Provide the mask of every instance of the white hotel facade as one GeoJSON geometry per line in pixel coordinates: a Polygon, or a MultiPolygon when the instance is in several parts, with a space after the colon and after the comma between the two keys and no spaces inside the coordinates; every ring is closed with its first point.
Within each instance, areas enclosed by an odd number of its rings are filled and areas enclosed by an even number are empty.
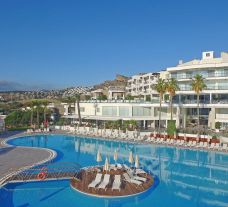
{"type": "MultiPolygon", "coordinates": [[[[208,127],[214,129],[216,122],[220,122],[223,128],[228,127],[228,53],[222,52],[220,57],[216,58],[215,59],[213,51],[208,52],[202,52],[202,59],[197,59],[184,63],[180,60],[178,65],[174,67],[169,67],[165,70],[157,73],[153,73],[141,74],[133,76],[129,80],[126,89],[126,94],[134,96],[150,96],[152,100],[148,101],[138,99],[133,101],[124,100],[90,101],[85,101],[80,103],[81,115],[84,120],[129,120],[133,119],[138,121],[140,126],[145,127],[150,127],[154,128],[158,126],[159,114],[159,95],[152,89],[159,77],[165,79],[173,78],[177,79],[180,89],[176,94],[173,105],[174,116],[173,117],[176,122],[177,127],[195,126],[197,118],[197,109],[196,96],[194,92],[191,88],[191,80],[195,74],[200,74],[204,77],[207,88],[200,94],[200,124],[208,127]]],[[[162,104],[161,120],[164,127],[167,125],[167,121],[170,120],[170,105],[168,100],[164,100],[162,104]]],[[[69,114],[68,105],[64,104],[65,113],[64,114],[66,118],[78,118],[76,104],[71,107],[75,107],[74,113],[69,114]]]]}

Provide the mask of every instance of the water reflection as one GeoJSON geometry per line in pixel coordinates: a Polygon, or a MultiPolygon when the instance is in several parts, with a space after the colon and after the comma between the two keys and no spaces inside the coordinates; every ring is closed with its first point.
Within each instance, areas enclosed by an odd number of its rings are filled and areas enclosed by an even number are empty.
{"type": "Polygon", "coordinates": [[[91,140],[84,139],[80,147],[78,144],[80,139],[76,139],[75,145],[78,147],[76,153],[88,153],[95,157],[97,150],[101,150],[102,154],[109,157],[112,161],[114,150],[117,149],[119,158],[118,162],[123,163],[128,163],[128,159],[129,151],[139,154],[141,167],[153,173],[158,177],[164,188],[172,189],[172,196],[174,195],[187,201],[191,200],[198,205],[206,205],[210,202],[214,204],[218,202],[220,206],[227,206],[228,188],[228,161],[227,156],[219,152],[207,152],[196,150],[188,150],[177,148],[171,148],[147,145],[136,145],[124,143],[110,142],[108,143],[103,141],[97,140],[95,142],[91,142],[91,140]]]}
{"type": "Polygon", "coordinates": [[[61,155],[57,161],[63,161],[76,162],[83,166],[96,165],[96,154],[99,148],[104,161],[106,156],[109,158],[111,163],[114,163],[113,156],[115,150],[118,150],[118,162],[128,164],[129,153],[131,150],[134,154],[138,154],[140,159],[140,166],[144,169],[154,174],[158,182],[156,188],[146,194],[134,199],[126,200],[126,202],[115,200],[106,200],[105,206],[138,206],[150,206],[149,203],[153,202],[154,206],[228,206],[228,155],[218,152],[209,152],[197,150],[192,150],[158,146],[152,145],[144,145],[127,143],[118,141],[114,142],[98,139],[93,139],[64,136],[38,136],[34,137],[29,137],[12,141],[14,143],[18,145],[24,145],[37,147],[48,147],[57,150],[61,155]]]}

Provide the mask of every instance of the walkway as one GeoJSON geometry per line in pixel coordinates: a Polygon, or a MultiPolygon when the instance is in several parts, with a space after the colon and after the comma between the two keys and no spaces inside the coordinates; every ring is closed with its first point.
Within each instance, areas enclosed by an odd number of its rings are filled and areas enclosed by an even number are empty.
{"type": "Polygon", "coordinates": [[[35,165],[33,164],[44,162],[42,161],[47,161],[51,159],[56,155],[53,151],[46,149],[24,147],[4,146],[1,142],[2,141],[0,138],[0,185],[3,178],[8,175],[14,173],[20,169],[30,166],[35,165]]]}

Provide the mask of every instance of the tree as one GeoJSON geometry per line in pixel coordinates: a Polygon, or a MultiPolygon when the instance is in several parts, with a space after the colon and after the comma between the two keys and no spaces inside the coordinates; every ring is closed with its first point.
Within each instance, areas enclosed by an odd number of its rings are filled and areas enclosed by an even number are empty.
{"type": "Polygon", "coordinates": [[[25,106],[30,108],[31,111],[30,116],[30,125],[32,129],[33,123],[33,111],[34,107],[33,109],[34,105],[33,101],[29,101],[25,103],[25,106]]]}
{"type": "Polygon", "coordinates": [[[159,78],[157,81],[157,82],[154,88],[158,93],[159,95],[160,102],[159,117],[159,133],[160,131],[161,125],[160,121],[161,123],[161,112],[162,104],[163,96],[165,93],[167,88],[167,84],[164,79],[159,78]]]}
{"type": "Polygon", "coordinates": [[[179,87],[176,79],[172,78],[168,80],[167,85],[167,92],[169,93],[170,99],[170,106],[171,120],[173,120],[173,98],[176,94],[176,91],[179,90],[179,87]]]}
{"type": "Polygon", "coordinates": [[[207,86],[206,85],[204,81],[204,77],[203,79],[202,75],[198,74],[196,74],[192,80],[191,86],[192,88],[192,90],[194,90],[197,96],[197,107],[198,123],[198,133],[199,135],[200,126],[199,128],[200,122],[199,107],[199,98],[200,94],[202,91],[202,90],[206,89],[207,86]]]}
{"type": "Polygon", "coordinates": [[[80,101],[81,93],[80,95],[79,93],[75,95],[77,106],[78,116],[79,122],[79,126],[83,125],[82,124],[81,116],[80,105],[80,101]]]}
{"type": "Polygon", "coordinates": [[[80,100],[81,94],[77,93],[79,94],[77,94],[74,96],[69,96],[67,100],[67,103],[71,104],[75,104],[76,102],[77,106],[78,118],[79,122],[79,126],[83,125],[82,124],[81,116],[80,105],[80,100]]]}
{"type": "Polygon", "coordinates": [[[46,124],[47,118],[46,120],[47,112],[46,114],[47,108],[48,103],[49,105],[49,101],[45,99],[43,101],[42,99],[42,104],[44,108],[44,121],[46,124]]]}
{"type": "Polygon", "coordinates": [[[33,100],[32,102],[33,108],[36,108],[37,115],[36,119],[37,117],[37,122],[36,120],[37,124],[38,129],[40,125],[40,121],[39,118],[40,120],[39,114],[42,103],[42,101],[40,100],[33,100]]]}

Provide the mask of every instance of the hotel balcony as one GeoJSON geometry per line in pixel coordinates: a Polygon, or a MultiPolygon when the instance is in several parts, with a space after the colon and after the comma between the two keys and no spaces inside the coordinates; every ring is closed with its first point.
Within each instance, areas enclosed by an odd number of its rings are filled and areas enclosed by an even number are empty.
{"type": "MultiPolygon", "coordinates": [[[[206,73],[202,74],[203,78],[214,78],[227,77],[228,79],[228,72],[216,72],[212,73],[206,73]]],[[[186,79],[190,79],[194,78],[195,74],[181,74],[179,75],[171,74],[171,78],[174,78],[178,80],[186,79]]],[[[200,71],[199,74],[201,74],[200,71]]]]}

